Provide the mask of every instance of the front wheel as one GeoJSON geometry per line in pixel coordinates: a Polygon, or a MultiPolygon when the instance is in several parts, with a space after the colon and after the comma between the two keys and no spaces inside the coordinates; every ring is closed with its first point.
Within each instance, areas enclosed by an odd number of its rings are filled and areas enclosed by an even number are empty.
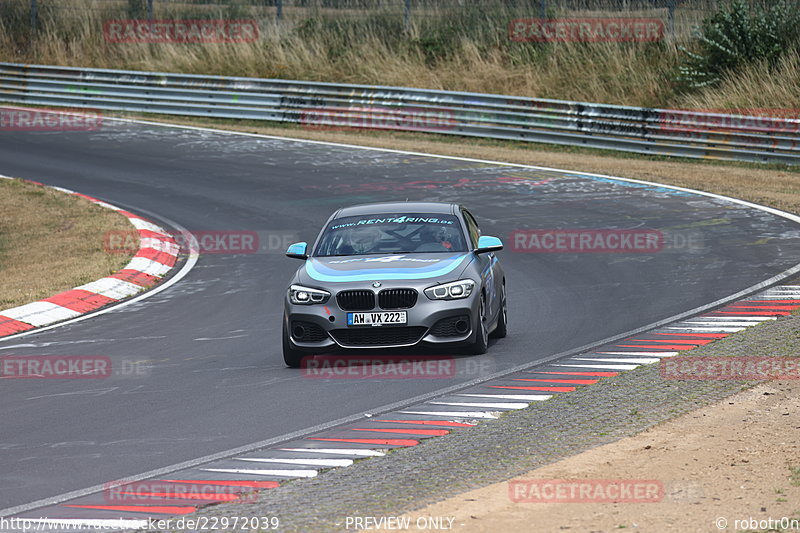
{"type": "Polygon", "coordinates": [[[501,287],[501,303],[499,313],[500,315],[495,329],[491,335],[494,338],[505,338],[507,335],[507,312],[506,289],[504,282],[501,287]]]}
{"type": "Polygon", "coordinates": [[[306,354],[304,352],[294,349],[289,338],[285,323],[285,321],[282,328],[282,348],[284,361],[287,366],[291,368],[300,368],[303,358],[306,354]]]}
{"type": "Polygon", "coordinates": [[[488,349],[488,333],[486,321],[486,300],[485,293],[481,292],[480,309],[475,326],[476,337],[475,342],[469,347],[469,352],[476,355],[485,354],[488,349]]]}

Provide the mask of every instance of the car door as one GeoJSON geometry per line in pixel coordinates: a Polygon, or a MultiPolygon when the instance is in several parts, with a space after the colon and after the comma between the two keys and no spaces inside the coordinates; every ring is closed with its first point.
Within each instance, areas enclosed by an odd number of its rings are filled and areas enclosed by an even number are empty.
{"type": "MultiPolygon", "coordinates": [[[[481,275],[481,282],[486,291],[487,299],[486,304],[488,309],[487,314],[489,319],[494,319],[499,311],[500,307],[500,286],[501,280],[497,279],[495,268],[497,261],[494,252],[477,254],[477,261],[479,262],[481,275]]],[[[478,247],[478,241],[481,235],[479,227],[473,215],[466,209],[462,207],[462,215],[466,224],[471,245],[473,250],[478,247]]]]}

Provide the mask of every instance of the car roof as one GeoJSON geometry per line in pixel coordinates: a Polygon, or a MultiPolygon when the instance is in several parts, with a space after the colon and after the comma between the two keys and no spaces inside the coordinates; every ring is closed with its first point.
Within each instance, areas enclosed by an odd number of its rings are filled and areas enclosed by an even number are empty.
{"type": "Polygon", "coordinates": [[[339,218],[353,216],[392,213],[421,213],[452,214],[458,212],[458,204],[435,202],[385,202],[383,203],[377,203],[363,204],[342,208],[333,217],[334,219],[339,218]]]}

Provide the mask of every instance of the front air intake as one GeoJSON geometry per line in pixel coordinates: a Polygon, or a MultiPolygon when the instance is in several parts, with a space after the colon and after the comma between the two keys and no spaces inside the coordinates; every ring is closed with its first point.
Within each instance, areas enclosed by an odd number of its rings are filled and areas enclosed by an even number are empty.
{"type": "Polygon", "coordinates": [[[336,299],[339,306],[342,310],[349,311],[363,311],[372,310],[375,306],[375,296],[373,292],[369,290],[348,290],[337,293],[336,299]]]}
{"type": "Polygon", "coordinates": [[[417,291],[413,289],[401,288],[395,289],[386,289],[381,291],[378,295],[378,300],[380,308],[385,309],[407,309],[411,308],[416,304],[418,295],[417,291]]]}

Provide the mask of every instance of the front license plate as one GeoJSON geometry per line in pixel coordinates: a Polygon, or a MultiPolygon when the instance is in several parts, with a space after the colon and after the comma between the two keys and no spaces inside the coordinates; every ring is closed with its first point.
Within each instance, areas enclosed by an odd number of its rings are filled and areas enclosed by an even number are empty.
{"type": "Polygon", "coordinates": [[[348,326],[374,326],[407,324],[407,314],[404,310],[399,312],[381,312],[359,313],[347,313],[347,322],[348,326]]]}

